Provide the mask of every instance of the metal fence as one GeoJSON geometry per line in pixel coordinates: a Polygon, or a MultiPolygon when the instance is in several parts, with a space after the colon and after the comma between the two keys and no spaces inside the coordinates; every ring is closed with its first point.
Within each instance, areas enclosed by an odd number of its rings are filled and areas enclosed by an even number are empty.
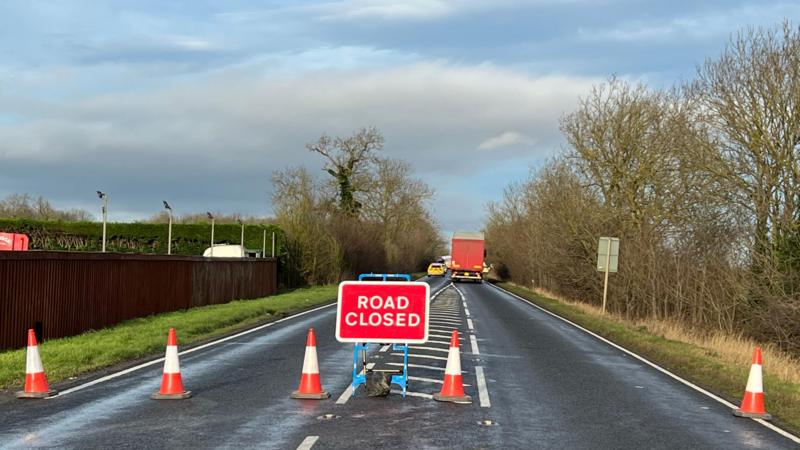
{"type": "Polygon", "coordinates": [[[275,294],[277,289],[277,264],[273,258],[255,259],[142,255],[111,253],[35,252],[0,252],[0,349],[17,348],[26,346],[26,329],[34,328],[41,340],[74,335],[89,330],[102,328],[128,319],[204,305],[223,303],[236,299],[250,299],[275,294]]]}

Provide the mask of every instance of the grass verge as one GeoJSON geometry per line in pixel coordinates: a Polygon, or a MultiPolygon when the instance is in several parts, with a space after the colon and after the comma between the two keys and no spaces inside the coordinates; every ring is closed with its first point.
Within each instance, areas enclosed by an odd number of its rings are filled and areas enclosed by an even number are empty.
{"type": "MultiPolygon", "coordinates": [[[[586,328],[715,393],[738,405],[744,392],[750,367],[749,355],[756,343],[740,337],[723,337],[713,334],[700,336],[687,331],[678,324],[667,324],[652,322],[633,322],[609,315],[602,316],[599,309],[585,304],[550,298],[514,284],[503,282],[499,286],[535,304],[586,328]]],[[[800,428],[800,362],[768,346],[763,346],[764,356],[764,382],[767,411],[777,418],[776,422],[796,433],[800,428]]]]}
{"type": "MultiPolygon", "coordinates": [[[[223,304],[200,307],[129,320],[114,326],[70,337],[48,340],[38,345],[49,382],[56,382],[119,363],[164,352],[168,327],[175,327],[180,346],[221,335],[252,325],[299,311],[334,300],[337,294],[337,286],[324,286],[296,290],[269,297],[251,300],[238,300],[223,304]]],[[[25,370],[25,349],[0,352],[0,389],[18,388],[24,384],[25,370]]]]}

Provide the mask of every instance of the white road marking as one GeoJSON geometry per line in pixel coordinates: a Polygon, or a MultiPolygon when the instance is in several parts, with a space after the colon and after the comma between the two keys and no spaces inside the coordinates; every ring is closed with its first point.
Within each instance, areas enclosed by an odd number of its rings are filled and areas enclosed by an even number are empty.
{"type": "MultiPolygon", "coordinates": [[[[444,372],[446,369],[443,367],[438,367],[419,364],[408,363],[408,367],[411,368],[416,368],[432,370],[444,372]]],[[[401,363],[394,363],[390,362],[385,364],[393,366],[398,366],[402,367],[404,365],[401,363]]],[[[467,372],[462,370],[462,374],[467,372]]]]}
{"type": "MultiPolygon", "coordinates": [[[[415,397],[419,397],[428,399],[432,399],[434,397],[430,394],[423,393],[408,391],[407,389],[406,394],[408,396],[415,397]]],[[[393,389],[390,392],[394,394],[402,395],[402,391],[393,389]]]]}
{"type": "Polygon", "coordinates": [[[431,326],[430,325],[429,330],[447,333],[452,333],[453,330],[457,330],[458,327],[446,327],[448,328],[443,327],[435,326],[437,327],[431,326]]]}
{"type": "MultiPolygon", "coordinates": [[[[451,335],[445,335],[433,334],[429,334],[429,337],[436,337],[440,338],[451,339],[451,335]]],[[[459,340],[464,340],[463,336],[459,335],[459,340]]],[[[450,341],[448,340],[447,342],[449,343],[450,341]]],[[[450,330],[451,332],[453,331],[451,330],[450,330]]]]}
{"type": "Polygon", "coordinates": [[[366,369],[368,370],[372,370],[374,367],[376,363],[372,362],[368,363],[367,362],[366,369]]]}
{"type": "Polygon", "coordinates": [[[310,450],[317,441],[319,438],[319,436],[307,436],[301,443],[297,448],[297,450],[310,450]]]}
{"type": "Polygon", "coordinates": [[[473,333],[470,336],[470,340],[472,352],[473,354],[478,355],[480,354],[476,337],[473,333]]]}
{"type": "MultiPolygon", "coordinates": [[[[413,357],[418,358],[433,359],[438,360],[447,361],[448,358],[429,355],[417,354],[409,353],[408,355],[410,359],[411,358],[413,357]]],[[[403,356],[403,353],[391,353],[391,355],[396,356],[403,356]]]]}
{"type": "MultiPolygon", "coordinates": [[[[409,376],[408,378],[409,380],[425,382],[432,383],[443,384],[443,380],[438,380],[429,378],[409,376]]],[[[473,385],[466,383],[463,383],[462,382],[463,386],[469,387],[473,385]]]]}
{"type": "MultiPolygon", "coordinates": [[[[338,305],[336,302],[299,313],[232,335],[185,350],[178,353],[180,355],[184,355],[217,345],[278,324],[285,321],[290,320],[327,308],[338,305]]],[[[65,390],[47,399],[53,399],[108,381],[144,368],[161,363],[166,359],[162,357],[127,369],[107,375],[83,384],[65,390]]]]}
{"type": "Polygon", "coordinates": [[[380,348],[380,352],[385,352],[392,346],[390,345],[385,345],[380,348]]]}
{"type": "MultiPolygon", "coordinates": [[[[336,401],[336,404],[345,404],[353,394],[352,379],[349,385],[348,383],[348,386],[345,390],[336,401]]],[[[362,369],[359,373],[359,375],[363,375],[365,373],[362,369]]]]}
{"type": "Polygon", "coordinates": [[[459,313],[453,313],[435,312],[431,312],[430,317],[433,318],[449,318],[460,319],[461,317],[459,313]]]}
{"type": "MultiPolygon", "coordinates": [[[[427,339],[429,340],[425,343],[443,344],[449,346],[450,342],[449,340],[443,340],[427,339]]],[[[442,336],[440,337],[444,337],[446,336],[442,336]]],[[[431,336],[430,334],[429,337],[431,336]]]]}
{"type": "Polygon", "coordinates": [[[471,318],[470,320],[468,317],[467,322],[467,324],[470,331],[473,331],[474,329],[473,323],[471,318]]]}
{"type": "Polygon", "coordinates": [[[433,351],[438,352],[449,353],[449,342],[448,344],[448,348],[445,349],[432,347],[424,346],[409,346],[410,349],[425,350],[433,351]]]}
{"type": "Polygon", "coordinates": [[[477,384],[479,395],[480,406],[487,408],[491,407],[491,404],[489,398],[487,386],[482,365],[475,367],[476,374],[477,384]]]}
{"type": "Polygon", "coordinates": [[[465,304],[464,311],[466,316],[469,317],[470,317],[470,313],[468,308],[467,308],[465,304]]]}
{"type": "Polygon", "coordinates": [[[443,325],[441,326],[457,325],[455,326],[461,325],[461,321],[452,320],[446,319],[431,319],[430,322],[432,324],[443,325]]]}
{"type": "MultiPolygon", "coordinates": [[[[597,334],[569,320],[543,308],[515,294],[497,286],[490,284],[490,286],[515,298],[549,315],[569,324],[593,337],[623,352],[661,372],[679,382],[730,408],[739,408],[735,405],[720,397],[673,373],[668,370],[625,348],[608,340],[597,334]]],[[[800,437],[778,427],[762,419],[754,419],[753,420],[779,434],[797,443],[800,443],[800,437]]]]}

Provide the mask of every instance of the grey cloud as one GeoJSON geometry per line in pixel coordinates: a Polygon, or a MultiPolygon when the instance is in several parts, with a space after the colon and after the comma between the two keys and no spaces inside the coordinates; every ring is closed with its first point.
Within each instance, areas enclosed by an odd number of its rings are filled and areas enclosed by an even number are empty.
{"type": "MultiPolygon", "coordinates": [[[[318,170],[322,162],[303,147],[324,132],[334,135],[348,134],[361,126],[374,125],[384,132],[386,139],[385,156],[410,160],[421,178],[439,189],[434,208],[445,212],[439,221],[446,226],[463,220],[451,206],[466,195],[486,196],[486,191],[470,180],[486,176],[485,168],[517,161],[524,166],[531,160],[544,157],[560,143],[556,120],[597,80],[567,76],[533,77],[487,65],[466,67],[438,64],[414,64],[387,70],[313,73],[294,78],[256,78],[241,72],[226,73],[159,92],[109,95],[37,109],[39,117],[13,126],[0,126],[0,156],[9,163],[0,170],[1,177],[14,180],[13,167],[24,168],[27,185],[38,185],[43,195],[62,191],[65,183],[91,191],[99,183],[110,183],[109,191],[129,192],[128,209],[147,215],[161,195],[192,210],[214,209],[264,214],[271,171],[302,163],[318,170]],[[540,139],[540,146],[527,149],[496,150],[489,155],[476,149],[485,139],[511,129],[540,139]],[[463,182],[440,184],[443,177],[463,182]]],[[[473,214],[477,224],[482,216],[482,202],[473,214]]],[[[506,181],[501,175],[496,181],[497,194],[506,181]]],[[[4,182],[4,191],[22,191],[4,182]]]]}

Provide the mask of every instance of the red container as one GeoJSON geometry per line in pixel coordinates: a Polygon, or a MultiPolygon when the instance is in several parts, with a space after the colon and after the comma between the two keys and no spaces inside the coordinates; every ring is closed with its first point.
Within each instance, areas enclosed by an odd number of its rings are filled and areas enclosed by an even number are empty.
{"type": "Polygon", "coordinates": [[[12,233],[0,233],[0,251],[28,251],[29,241],[28,235],[12,233]]]}
{"type": "Polygon", "coordinates": [[[451,277],[454,281],[462,279],[478,281],[482,279],[481,274],[483,270],[484,258],[484,237],[482,232],[456,232],[453,236],[451,248],[451,267],[452,272],[451,277]]]}

